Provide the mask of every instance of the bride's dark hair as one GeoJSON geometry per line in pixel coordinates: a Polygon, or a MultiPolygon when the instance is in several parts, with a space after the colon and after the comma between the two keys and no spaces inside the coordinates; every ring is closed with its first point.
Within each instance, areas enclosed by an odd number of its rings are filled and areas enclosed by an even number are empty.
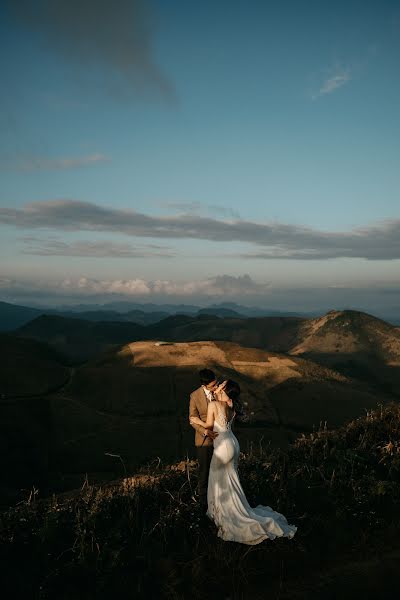
{"type": "Polygon", "coordinates": [[[233,404],[233,408],[236,414],[240,416],[243,412],[243,407],[241,402],[239,398],[240,396],[240,387],[238,383],[233,380],[228,379],[225,386],[224,390],[228,397],[232,400],[233,404]]]}

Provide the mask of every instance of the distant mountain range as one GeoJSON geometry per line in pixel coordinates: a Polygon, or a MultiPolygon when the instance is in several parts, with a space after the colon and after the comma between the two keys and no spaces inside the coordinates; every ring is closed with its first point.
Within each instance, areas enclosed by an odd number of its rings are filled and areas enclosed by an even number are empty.
{"type": "Polygon", "coordinates": [[[16,305],[0,301],[0,331],[10,331],[22,326],[38,316],[45,315],[52,315],[69,318],[77,318],[89,321],[107,321],[132,322],[144,325],[148,325],[158,322],[171,315],[182,315],[195,316],[207,314],[225,318],[234,318],[272,316],[315,316],[320,313],[287,312],[241,306],[234,303],[222,303],[204,308],[190,305],[176,305],[168,304],[162,305],[133,303],[129,302],[118,302],[101,305],[92,304],[55,308],[41,308],[16,305]]]}
{"type": "Polygon", "coordinates": [[[61,310],[61,309],[44,308],[42,309],[10,304],[11,303],[0,302],[0,331],[11,331],[26,324],[33,319],[45,315],[50,315],[73,319],[81,319],[89,321],[96,321],[131,322],[146,325],[159,321],[168,316],[170,312],[159,311],[148,312],[136,309],[131,310],[123,313],[108,309],[98,308],[94,307],[79,311],[70,309],[61,310]]]}
{"type": "Polygon", "coordinates": [[[318,314],[322,311],[316,312],[305,312],[281,311],[273,309],[243,306],[234,302],[223,302],[205,307],[200,307],[196,305],[140,303],[126,301],[124,302],[116,302],[106,303],[102,305],[92,304],[82,304],[73,306],[62,306],[58,309],[63,312],[65,311],[82,312],[97,310],[108,310],[115,311],[122,314],[135,310],[142,311],[147,313],[156,312],[164,312],[168,314],[178,314],[197,315],[200,311],[205,311],[209,314],[218,314],[218,311],[222,310],[232,311],[243,316],[277,316],[281,315],[290,316],[309,316],[318,314]]]}
{"type": "MultiPolygon", "coordinates": [[[[11,331],[24,325],[33,319],[42,315],[51,315],[68,318],[76,318],[88,321],[101,322],[122,322],[135,323],[146,326],[159,322],[172,315],[183,315],[194,317],[207,315],[223,318],[236,318],[240,319],[262,317],[294,317],[311,318],[320,316],[324,311],[303,312],[299,311],[282,311],[243,306],[232,302],[225,302],[218,304],[213,304],[208,307],[203,308],[193,305],[181,305],[168,304],[158,305],[150,303],[114,302],[102,305],[94,304],[83,304],[71,306],[61,306],[57,308],[43,307],[43,308],[23,306],[0,301],[0,331],[11,331]]],[[[398,318],[385,319],[395,325],[400,325],[400,309],[398,318]]]]}

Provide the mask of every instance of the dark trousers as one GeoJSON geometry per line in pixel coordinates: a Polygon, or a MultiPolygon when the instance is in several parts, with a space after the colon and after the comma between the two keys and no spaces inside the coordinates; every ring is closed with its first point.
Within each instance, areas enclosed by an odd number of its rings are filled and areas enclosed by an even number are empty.
{"type": "Polygon", "coordinates": [[[200,504],[207,507],[207,494],[208,480],[210,464],[213,452],[213,446],[197,446],[196,448],[197,456],[199,464],[198,475],[198,483],[197,490],[200,504]]]}

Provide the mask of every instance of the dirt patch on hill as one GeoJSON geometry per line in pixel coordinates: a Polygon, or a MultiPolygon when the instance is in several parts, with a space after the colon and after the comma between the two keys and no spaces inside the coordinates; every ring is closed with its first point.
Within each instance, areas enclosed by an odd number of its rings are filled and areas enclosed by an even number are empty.
{"type": "Polygon", "coordinates": [[[219,364],[228,366],[230,362],[227,358],[225,352],[219,348],[214,342],[175,343],[173,344],[159,345],[155,342],[136,342],[129,345],[132,356],[133,365],[136,367],[168,367],[177,366],[181,367],[198,365],[201,369],[204,365],[219,364]]]}

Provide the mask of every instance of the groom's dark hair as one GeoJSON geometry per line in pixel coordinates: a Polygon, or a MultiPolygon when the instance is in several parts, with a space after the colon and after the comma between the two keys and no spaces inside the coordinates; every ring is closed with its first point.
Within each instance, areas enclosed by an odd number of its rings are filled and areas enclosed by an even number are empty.
{"type": "Polygon", "coordinates": [[[216,376],[214,372],[210,369],[206,368],[199,371],[199,376],[201,385],[207,385],[213,381],[216,380],[216,376]]]}

